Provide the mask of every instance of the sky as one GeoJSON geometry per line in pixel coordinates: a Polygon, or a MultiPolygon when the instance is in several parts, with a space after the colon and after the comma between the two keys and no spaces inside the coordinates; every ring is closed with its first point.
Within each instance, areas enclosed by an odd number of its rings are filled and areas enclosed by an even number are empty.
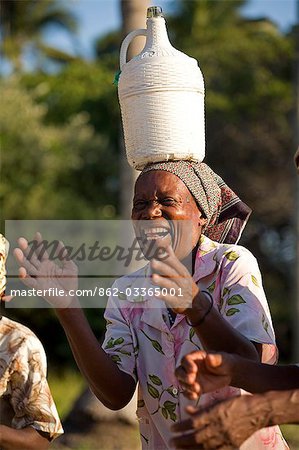
{"type": "MultiPolygon", "coordinates": [[[[70,37],[65,33],[55,29],[55,33],[50,29],[46,37],[48,43],[60,47],[61,49],[69,51],[74,48],[78,51],[80,55],[90,59],[93,55],[93,42],[100,36],[112,30],[117,29],[120,25],[120,19],[119,0],[61,0],[68,4],[71,9],[78,19],[79,25],[78,35],[75,41],[70,42],[70,37]]],[[[283,32],[288,31],[296,22],[296,0],[248,0],[246,5],[241,11],[244,16],[250,18],[256,18],[267,17],[277,24],[283,32]]],[[[172,6],[172,0],[157,0],[149,2],[152,5],[161,5],[166,17],[172,6]]]]}

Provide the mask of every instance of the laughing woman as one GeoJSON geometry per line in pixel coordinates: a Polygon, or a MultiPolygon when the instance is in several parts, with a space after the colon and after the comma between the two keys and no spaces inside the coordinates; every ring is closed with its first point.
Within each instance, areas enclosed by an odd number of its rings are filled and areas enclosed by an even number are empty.
{"type": "MultiPolygon", "coordinates": [[[[249,209],[207,165],[181,161],[151,164],[144,169],[136,182],[132,213],[136,235],[149,264],[132,275],[123,277],[115,282],[113,291],[116,295],[110,297],[105,314],[107,326],[103,349],[99,346],[82,311],[69,295],[69,308],[61,308],[61,298],[47,298],[56,308],[57,315],[65,331],[79,367],[96,396],[110,409],[119,409],[128,404],[139,382],[138,416],[143,449],[169,449],[171,424],[186,417],[185,406],[191,403],[183,395],[175,375],[175,370],[184,355],[198,349],[235,353],[255,361],[276,363],[276,349],[273,328],[257,262],[249,251],[236,244],[250,213],[249,209]],[[123,294],[135,292],[143,293],[137,297],[123,294]]],[[[76,281],[70,288],[60,276],[77,274],[74,263],[65,259],[62,269],[46,258],[27,259],[27,241],[21,237],[15,254],[20,266],[20,274],[25,284],[31,287],[50,286],[65,287],[64,302],[68,297],[68,289],[76,287],[76,281]]],[[[267,440],[262,429],[242,445],[241,449],[288,449],[277,427],[267,430],[267,440]]],[[[202,396],[199,404],[206,406],[242,392],[236,388],[228,387],[202,396]]]]}

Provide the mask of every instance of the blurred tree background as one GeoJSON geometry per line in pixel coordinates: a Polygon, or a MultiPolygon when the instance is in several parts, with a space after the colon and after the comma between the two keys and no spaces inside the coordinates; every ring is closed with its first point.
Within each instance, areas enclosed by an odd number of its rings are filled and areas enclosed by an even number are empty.
{"type": "MultiPolygon", "coordinates": [[[[6,219],[118,219],[120,212],[120,157],[119,130],[120,116],[116,87],[112,83],[118,67],[118,55],[122,34],[119,29],[99,38],[95,45],[96,59],[89,61],[46,45],[43,41],[43,30],[49,26],[61,26],[75,37],[77,21],[72,12],[71,4],[53,0],[44,1],[34,0],[1,0],[1,56],[11,64],[11,72],[0,76],[1,106],[0,114],[2,161],[1,200],[2,206],[2,230],[6,219]],[[24,57],[28,53],[33,64],[30,71],[25,70],[24,57]]],[[[292,227],[292,216],[294,208],[294,191],[291,180],[295,178],[293,163],[292,115],[294,111],[292,80],[294,54],[294,35],[284,34],[268,19],[252,20],[243,18],[239,11],[245,1],[202,0],[198,1],[176,0],[173,4],[172,13],[166,16],[170,37],[173,45],[198,60],[205,78],[206,94],[207,161],[231,186],[254,211],[240,242],[252,251],[259,261],[279,343],[281,361],[291,361],[292,268],[295,260],[295,233],[292,227]]],[[[52,311],[42,310],[37,313],[25,309],[8,311],[10,316],[22,321],[34,329],[45,345],[50,363],[60,365],[72,364],[72,358],[65,339],[52,311]]],[[[103,329],[102,312],[86,311],[99,338],[103,329]]]]}

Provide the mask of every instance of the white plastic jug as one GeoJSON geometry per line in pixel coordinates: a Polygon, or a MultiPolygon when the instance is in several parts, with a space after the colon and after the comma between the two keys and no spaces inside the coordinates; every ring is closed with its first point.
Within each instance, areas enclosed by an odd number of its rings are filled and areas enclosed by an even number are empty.
{"type": "Polygon", "coordinates": [[[179,51],[172,46],[168,38],[165,21],[160,7],[150,7],[147,11],[147,29],[133,30],[123,41],[120,52],[120,74],[118,86],[118,92],[121,111],[127,157],[130,165],[140,170],[148,163],[153,162],[171,160],[182,160],[203,161],[205,154],[204,88],[203,77],[196,60],[179,51]],[[146,36],[145,46],[139,55],[126,62],[127,49],[132,39],[140,34],[146,36]]]}

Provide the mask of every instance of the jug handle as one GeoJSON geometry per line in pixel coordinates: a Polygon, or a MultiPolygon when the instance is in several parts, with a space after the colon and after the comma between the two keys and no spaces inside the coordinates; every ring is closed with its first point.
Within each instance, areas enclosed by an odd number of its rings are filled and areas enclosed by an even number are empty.
{"type": "Polygon", "coordinates": [[[147,36],[147,30],[145,29],[139,29],[133,31],[129,33],[123,41],[121,46],[120,53],[120,70],[122,70],[123,65],[126,64],[127,60],[127,52],[129,45],[131,42],[135,37],[140,35],[147,36]]]}

